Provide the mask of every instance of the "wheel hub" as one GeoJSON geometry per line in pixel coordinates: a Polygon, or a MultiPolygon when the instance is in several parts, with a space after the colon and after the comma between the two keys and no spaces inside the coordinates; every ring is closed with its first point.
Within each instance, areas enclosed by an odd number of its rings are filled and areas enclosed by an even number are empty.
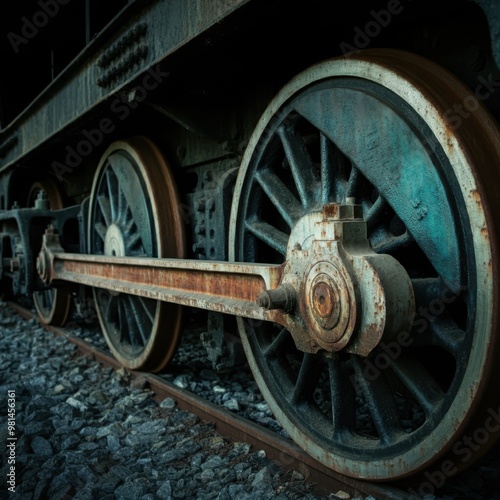
{"type": "Polygon", "coordinates": [[[315,284],[312,290],[311,302],[313,306],[315,315],[319,317],[318,319],[324,320],[323,326],[326,327],[330,326],[330,328],[336,325],[339,319],[339,309],[337,306],[336,302],[338,295],[336,292],[336,287],[333,283],[328,275],[320,274],[317,278],[319,282],[315,284]]]}
{"type": "Polygon", "coordinates": [[[330,343],[339,341],[346,332],[348,326],[350,314],[350,300],[347,283],[336,266],[328,262],[319,262],[310,270],[306,281],[307,299],[306,305],[308,317],[308,322],[314,324],[314,329],[320,341],[330,343]]]}
{"type": "Polygon", "coordinates": [[[112,224],[107,228],[104,244],[104,255],[109,256],[126,256],[126,252],[125,241],[121,230],[116,224],[112,224]]]}
{"type": "MultiPolygon", "coordinates": [[[[104,246],[104,255],[109,256],[114,256],[119,257],[126,256],[126,252],[125,241],[121,229],[114,223],[107,228],[105,237],[104,246]]],[[[119,292],[108,290],[111,295],[115,297],[119,295],[119,292]]]]}
{"type": "Polygon", "coordinates": [[[374,253],[368,241],[366,223],[362,218],[362,207],[358,205],[326,204],[321,211],[312,212],[299,220],[292,230],[287,249],[287,256],[282,283],[278,289],[266,292],[258,300],[260,305],[269,309],[280,308],[287,312],[288,326],[297,347],[304,352],[315,353],[321,350],[332,352],[343,350],[366,357],[383,340],[387,341],[404,330],[409,331],[415,310],[413,290],[409,277],[404,268],[392,256],[374,253]]]}

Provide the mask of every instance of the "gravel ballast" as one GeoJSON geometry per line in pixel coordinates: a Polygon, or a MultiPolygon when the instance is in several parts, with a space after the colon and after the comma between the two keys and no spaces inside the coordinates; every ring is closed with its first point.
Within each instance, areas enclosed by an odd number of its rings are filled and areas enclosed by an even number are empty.
{"type": "Polygon", "coordinates": [[[15,443],[14,454],[2,452],[0,466],[3,490],[10,469],[9,458],[15,460],[15,497],[25,499],[141,499],[146,500],[175,498],[224,499],[318,498],[311,492],[312,488],[299,473],[285,469],[267,458],[262,450],[251,450],[247,444],[230,442],[216,433],[212,425],[200,421],[196,416],[178,409],[174,400],[168,398],[158,404],[153,400],[151,391],[134,383],[127,371],[104,368],[92,359],[78,354],[75,346],[63,338],[54,336],[40,327],[36,320],[22,321],[6,304],[0,303],[0,393],[1,397],[0,436],[2,443],[15,443]],[[8,441],[8,402],[15,399],[13,440],[8,441]]]}
{"type": "MultiPolygon", "coordinates": [[[[81,356],[73,344],[46,331],[34,320],[24,321],[7,305],[0,302],[0,441],[4,450],[0,455],[1,491],[16,491],[12,498],[31,499],[140,499],[147,500],[177,498],[218,499],[250,499],[327,498],[316,496],[313,487],[297,471],[285,469],[267,458],[264,451],[251,449],[246,443],[231,443],[216,433],[212,425],[200,421],[196,416],[178,409],[174,400],[168,398],[158,404],[140,379],[133,380],[126,370],[105,368],[91,358],[81,356]]],[[[263,400],[247,368],[221,373],[213,371],[205,357],[197,332],[185,336],[166,379],[209,400],[286,436],[263,400]]],[[[497,448],[488,457],[458,477],[447,480],[444,488],[425,499],[500,499],[500,455],[497,448]]],[[[102,347],[102,337],[96,342],[94,328],[85,325],[75,330],[83,337],[102,347]]],[[[329,498],[351,498],[341,491],[329,498]]]]}

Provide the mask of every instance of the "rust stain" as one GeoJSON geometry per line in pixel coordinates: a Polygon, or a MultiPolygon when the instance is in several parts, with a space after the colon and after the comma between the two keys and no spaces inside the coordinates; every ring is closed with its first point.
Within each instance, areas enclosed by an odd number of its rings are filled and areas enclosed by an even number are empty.
{"type": "Polygon", "coordinates": [[[470,191],[471,198],[474,200],[480,209],[482,208],[482,201],[480,192],[476,189],[474,189],[470,191]]]}
{"type": "Polygon", "coordinates": [[[167,268],[146,268],[124,265],[103,265],[99,264],[65,261],[64,266],[66,272],[84,274],[90,276],[97,276],[103,279],[103,283],[109,280],[131,283],[128,291],[132,293],[135,286],[140,285],[158,287],[190,293],[194,293],[253,302],[255,298],[264,288],[264,280],[258,276],[242,274],[234,274],[230,275],[219,272],[182,270],[167,268]]]}
{"type": "Polygon", "coordinates": [[[340,204],[331,203],[323,206],[323,220],[338,220],[340,215],[339,210],[340,212],[340,204]]]}

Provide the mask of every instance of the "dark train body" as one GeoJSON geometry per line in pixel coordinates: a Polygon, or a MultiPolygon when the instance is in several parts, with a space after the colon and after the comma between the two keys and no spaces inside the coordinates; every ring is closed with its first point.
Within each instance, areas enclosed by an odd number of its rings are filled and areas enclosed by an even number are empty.
{"type": "MultiPolygon", "coordinates": [[[[4,294],[33,295],[43,322],[64,323],[72,306],[82,315],[99,303],[98,315],[111,347],[123,363],[133,368],[160,370],[172,355],[181,331],[179,306],[159,305],[152,299],[125,299],[123,294],[61,283],[51,290],[44,285],[37,257],[49,224],[59,235],[60,251],[82,254],[278,264],[295,259],[308,239],[292,250],[284,239],[309,214],[330,203],[362,205],[371,249],[346,240],[336,259],[350,264],[311,276],[312,301],[319,299],[318,316],[337,314],[328,294],[353,278],[350,300],[360,304],[353,336],[370,312],[362,271],[355,271],[357,252],[391,255],[405,270],[405,276],[375,265],[374,277],[382,283],[385,305],[407,292],[391,290],[391,280],[413,284],[405,311],[385,306],[408,319],[411,342],[398,334],[406,321],[381,329],[377,346],[364,351],[357,344],[318,333],[319,348],[305,349],[274,340],[283,335],[254,321],[247,325],[213,308],[197,317],[206,331],[202,337],[212,363],[222,369],[241,361],[242,353],[236,330],[249,338],[244,347],[263,392],[293,438],[323,462],[345,474],[372,479],[397,479],[431,470],[447,475],[470,465],[463,438],[484,427],[489,408],[496,409],[494,355],[496,351],[497,306],[498,152],[497,120],[500,112],[500,3],[484,0],[441,1],[413,0],[366,1],[146,0],[99,2],[92,0],[38,0],[10,5],[1,20],[0,137],[0,270],[4,294]],[[124,336],[121,325],[133,322],[139,342],[124,336]],[[334,401],[346,385],[347,411],[339,410],[334,401]],[[456,401],[471,398],[468,408],[455,409],[456,401]],[[308,358],[328,353],[312,363],[322,369],[308,368],[308,358]],[[316,431],[335,422],[324,435],[316,431]],[[378,153],[382,142],[392,147],[378,153]],[[350,418],[366,424],[347,424],[350,418]]],[[[488,421],[489,435],[480,450],[490,447],[499,429],[488,421]]],[[[332,318],[320,323],[331,332],[332,318]]]]}

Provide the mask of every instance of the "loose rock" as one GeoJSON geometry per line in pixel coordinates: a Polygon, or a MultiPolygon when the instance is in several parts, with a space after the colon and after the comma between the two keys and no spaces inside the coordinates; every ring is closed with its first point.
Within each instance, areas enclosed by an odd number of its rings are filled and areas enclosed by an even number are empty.
{"type": "MultiPolygon", "coordinates": [[[[246,443],[231,443],[217,434],[212,426],[179,409],[173,399],[167,398],[157,405],[144,380],[134,383],[126,370],[117,371],[102,367],[89,357],[77,356],[75,347],[62,338],[57,338],[44,330],[34,321],[26,322],[15,316],[7,305],[0,303],[0,402],[9,390],[15,390],[17,435],[16,496],[22,500],[73,498],[77,500],[138,498],[144,500],[186,498],[230,500],[234,499],[315,498],[312,487],[299,472],[290,472],[267,458],[263,450],[253,450],[246,443]]],[[[183,343],[166,378],[182,388],[196,389],[199,395],[285,435],[246,370],[218,374],[211,370],[198,337],[194,342],[183,343]]],[[[500,479],[499,468],[500,458],[480,463],[475,472],[446,483],[437,498],[496,498],[500,479]]],[[[105,348],[101,333],[94,334],[90,327],[79,328],[79,334],[105,348]]],[[[0,438],[5,427],[5,411],[0,416],[0,438]]]]}

